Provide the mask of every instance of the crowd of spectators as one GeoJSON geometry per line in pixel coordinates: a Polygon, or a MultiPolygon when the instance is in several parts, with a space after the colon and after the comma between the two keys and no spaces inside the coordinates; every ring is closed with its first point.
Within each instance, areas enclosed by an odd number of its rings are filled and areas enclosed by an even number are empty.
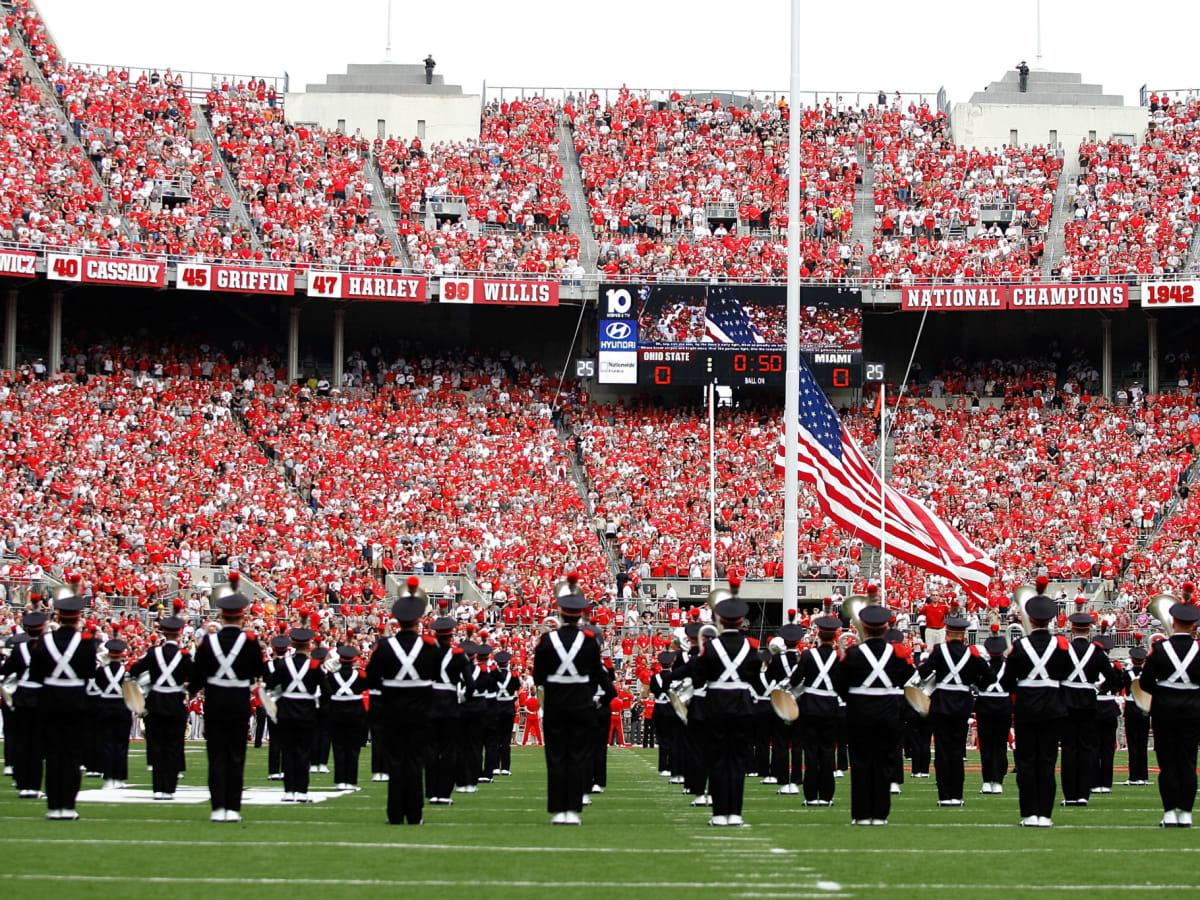
{"type": "Polygon", "coordinates": [[[399,230],[415,267],[436,275],[470,271],[553,274],[572,279],[581,275],[578,238],[569,231],[570,205],[563,190],[557,127],[562,105],[536,96],[506,101],[494,100],[482,109],[479,140],[437,142],[426,146],[419,137],[408,141],[391,137],[373,142],[384,185],[396,203],[399,230]],[[430,201],[438,205],[436,215],[426,209],[430,201]],[[426,228],[429,217],[437,223],[435,228],[426,228]]]}
{"type": "Polygon", "coordinates": [[[874,241],[865,275],[878,285],[894,287],[935,280],[977,280],[1028,281],[1038,276],[1063,159],[1054,147],[1032,146],[973,150],[953,144],[948,117],[924,104],[903,109],[893,106],[864,119],[865,153],[873,171],[875,214],[874,241]]]}
{"type": "Polygon", "coordinates": [[[1173,102],[1155,97],[1143,143],[1138,147],[1116,140],[1081,144],[1079,151],[1080,174],[1073,188],[1071,218],[1064,224],[1065,253],[1055,267],[1063,279],[1099,279],[1177,273],[1184,268],[1200,214],[1200,126],[1200,98],[1173,102]]]}
{"type": "MultiPolygon", "coordinates": [[[[741,106],[672,93],[668,101],[652,101],[648,95],[622,90],[615,102],[602,105],[597,94],[573,99],[568,107],[595,234],[600,245],[599,268],[609,276],[648,275],[663,279],[675,277],[727,277],[741,279],[782,279],[787,267],[788,106],[781,100],[750,98],[741,106]]],[[[862,179],[857,160],[858,114],[825,106],[802,110],[802,179],[801,275],[821,280],[838,280],[850,270],[855,186],[862,179]]]]}

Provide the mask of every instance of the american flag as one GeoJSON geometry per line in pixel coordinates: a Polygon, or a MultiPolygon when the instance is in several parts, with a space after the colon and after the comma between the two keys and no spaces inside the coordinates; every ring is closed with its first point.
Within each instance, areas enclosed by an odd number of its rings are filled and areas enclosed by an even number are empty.
{"type": "Polygon", "coordinates": [[[743,307],[735,299],[719,296],[710,290],[705,313],[705,327],[703,342],[745,344],[764,343],[765,339],[761,332],[751,323],[743,307]]]}
{"type": "MultiPolygon", "coordinates": [[[[886,512],[881,523],[881,483],[878,472],[842,423],[803,360],[799,364],[798,478],[815,489],[823,512],[841,527],[861,536],[869,545],[880,548],[886,524],[887,553],[926,571],[946,577],[962,585],[968,594],[986,602],[988,587],[996,566],[986,554],[917,501],[887,485],[882,485],[886,512]]],[[[782,474],[786,459],[784,438],[781,434],[775,468],[782,474]]]]}

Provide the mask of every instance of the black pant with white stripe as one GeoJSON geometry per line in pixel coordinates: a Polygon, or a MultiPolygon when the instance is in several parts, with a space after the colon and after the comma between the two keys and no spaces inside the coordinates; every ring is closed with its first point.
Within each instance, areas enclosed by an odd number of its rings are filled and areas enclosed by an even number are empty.
{"type": "Polygon", "coordinates": [[[147,714],[145,718],[147,747],[149,763],[152,769],[152,790],[156,793],[174,794],[177,788],[179,771],[178,759],[183,756],[184,735],[185,725],[187,720],[185,716],[170,716],[147,714]]]}
{"type": "Polygon", "coordinates": [[[980,755],[982,782],[987,783],[1002,784],[1008,768],[1007,749],[1007,742],[1011,720],[1011,716],[977,716],[977,733],[980,755]]]}
{"type": "Polygon", "coordinates": [[[939,716],[930,716],[932,727],[936,758],[936,780],[939,800],[961,800],[963,796],[964,782],[964,758],[966,739],[970,720],[964,716],[939,716]]]}
{"type": "Polygon", "coordinates": [[[1157,781],[1164,810],[1181,810],[1189,812],[1193,810],[1197,788],[1197,749],[1200,742],[1200,719],[1164,719],[1158,716],[1152,716],[1156,755],[1161,770],[1157,781]]]}
{"type": "Polygon", "coordinates": [[[1051,818],[1057,787],[1055,776],[1055,765],[1057,761],[1059,740],[1063,719],[1049,719],[1034,721],[1016,721],[1014,759],[1016,766],[1020,813],[1022,818],[1033,816],[1051,818]]]}

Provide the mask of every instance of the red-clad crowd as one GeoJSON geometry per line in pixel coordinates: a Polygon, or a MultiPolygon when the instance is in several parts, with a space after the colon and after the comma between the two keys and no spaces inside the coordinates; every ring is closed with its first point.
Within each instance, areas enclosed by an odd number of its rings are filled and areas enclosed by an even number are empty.
{"type": "Polygon", "coordinates": [[[373,149],[381,170],[383,183],[397,204],[399,230],[415,267],[437,275],[467,271],[552,273],[571,278],[580,276],[578,239],[567,230],[570,206],[563,192],[557,125],[562,106],[537,96],[489,103],[482,112],[479,140],[425,144],[417,137],[408,142],[393,137],[375,140],[373,149]],[[427,203],[439,204],[435,228],[427,228],[427,203]]]}
{"type": "Polygon", "coordinates": [[[1120,277],[1132,275],[1157,275],[1182,271],[1200,215],[1200,128],[1200,100],[1173,101],[1155,96],[1152,101],[1150,119],[1142,144],[1138,147],[1115,140],[1080,145],[1079,154],[1081,173],[1074,187],[1073,216],[1065,225],[1065,254],[1057,266],[1063,279],[1120,277]]]}
{"type": "MultiPolygon", "coordinates": [[[[679,277],[783,278],[787,258],[788,106],[782,101],[750,99],[742,106],[672,94],[667,102],[652,101],[648,95],[623,90],[615,103],[602,105],[597,94],[580,98],[566,110],[572,121],[594,232],[601,245],[598,266],[608,275],[649,275],[664,279],[679,277]]],[[[862,180],[856,153],[858,117],[828,107],[803,110],[802,135],[802,275],[821,280],[836,280],[850,273],[855,183],[862,180]]]]}
{"type": "MultiPolygon", "coordinates": [[[[643,569],[646,578],[707,577],[713,564],[709,550],[708,424],[701,412],[688,408],[665,409],[611,404],[594,406],[580,413],[575,428],[589,485],[589,502],[625,564],[643,569]]],[[[778,435],[778,407],[721,409],[716,426],[717,541],[716,564],[719,576],[731,573],[750,578],[773,578],[782,574],[782,499],[773,470],[778,435]]],[[[809,497],[801,523],[801,569],[814,575],[856,574],[862,543],[835,531],[809,497]]],[[[862,442],[871,443],[873,424],[855,412],[846,421],[862,442]]]]}
{"type": "Polygon", "coordinates": [[[923,104],[902,110],[894,106],[864,120],[865,153],[874,173],[875,226],[874,246],[864,275],[877,284],[894,287],[938,279],[997,279],[1007,281],[1036,279],[1053,209],[1053,201],[1063,161],[1051,147],[1010,147],[981,151],[954,146],[948,118],[923,104]]]}

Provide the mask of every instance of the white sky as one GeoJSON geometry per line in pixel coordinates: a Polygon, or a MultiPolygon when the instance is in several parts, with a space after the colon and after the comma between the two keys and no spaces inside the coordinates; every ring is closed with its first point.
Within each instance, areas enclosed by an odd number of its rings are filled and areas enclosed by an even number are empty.
{"type": "MultiPolygon", "coordinates": [[[[789,4],[780,0],[693,3],[629,0],[575,3],[570,0],[531,0],[507,4],[489,0],[393,0],[392,61],[416,63],[432,52],[445,79],[472,93],[491,85],[779,90],[787,87],[789,76],[789,4]]],[[[241,73],[290,74],[293,90],[345,69],[347,62],[381,62],[386,44],[386,0],[36,0],[54,36],[70,61],[241,73]]],[[[805,90],[933,92],[945,85],[951,102],[962,102],[1024,58],[1033,67],[1036,53],[1035,0],[1008,0],[1002,3],[859,0],[846,3],[805,3],[806,46],[800,70],[805,90]]],[[[1194,62],[1195,27],[1200,20],[1188,0],[1146,0],[1133,7],[1062,0],[1042,0],[1043,68],[1075,72],[1136,104],[1139,85],[1168,89],[1200,86],[1194,62]]]]}

